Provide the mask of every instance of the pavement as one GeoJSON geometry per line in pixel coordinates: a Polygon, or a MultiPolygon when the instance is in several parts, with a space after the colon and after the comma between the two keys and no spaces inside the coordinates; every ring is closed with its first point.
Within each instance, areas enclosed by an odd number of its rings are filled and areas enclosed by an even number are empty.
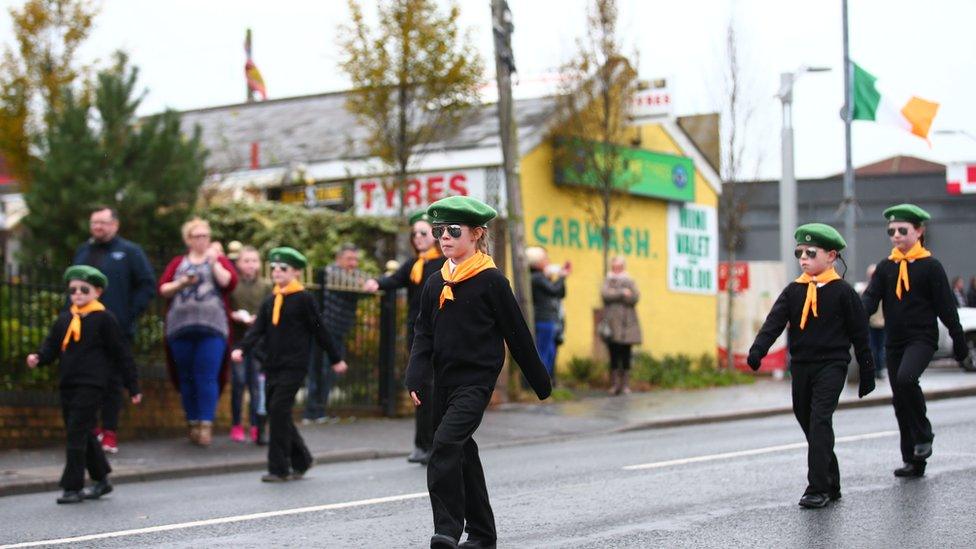
{"type": "MultiPolygon", "coordinates": [[[[792,414],[789,382],[762,378],[753,384],[698,390],[661,390],[618,397],[592,396],[569,402],[533,404],[505,404],[489,411],[478,431],[478,441],[481,448],[499,448],[619,433],[792,414]]],[[[266,466],[266,449],[255,445],[234,443],[221,433],[209,449],[198,448],[181,439],[120,441],[120,453],[109,457],[114,470],[111,478],[115,484],[264,470],[266,466]]],[[[299,427],[318,464],[405,457],[412,448],[413,419],[344,418],[337,423],[299,427]]],[[[41,449],[0,451],[0,496],[56,490],[64,461],[62,446],[41,449]]],[[[976,374],[964,372],[955,367],[931,367],[922,378],[922,387],[930,401],[976,395],[976,374]]],[[[869,406],[887,406],[890,402],[890,389],[887,382],[880,382],[875,392],[863,399],[857,399],[856,385],[848,385],[841,398],[840,409],[869,406]]]]}
{"type": "MultiPolygon", "coordinates": [[[[923,479],[897,479],[891,471],[900,465],[897,428],[891,409],[881,406],[841,410],[833,416],[843,498],[822,510],[805,510],[796,505],[806,486],[806,447],[801,431],[789,415],[587,436],[502,447],[480,447],[498,535],[498,547],[567,548],[894,547],[973,547],[976,470],[976,397],[932,401],[928,409],[935,433],[934,452],[923,479]]],[[[260,483],[254,471],[123,484],[102,500],[67,506],[54,504],[58,492],[16,495],[0,499],[0,548],[34,546],[212,548],[271,547],[427,547],[433,528],[425,470],[397,457],[318,465],[302,480],[279,484],[260,483]]]]}

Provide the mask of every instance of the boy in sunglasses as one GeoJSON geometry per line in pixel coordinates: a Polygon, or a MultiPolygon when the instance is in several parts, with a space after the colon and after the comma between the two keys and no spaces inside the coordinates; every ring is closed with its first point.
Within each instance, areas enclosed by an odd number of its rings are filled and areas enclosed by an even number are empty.
{"type": "Polygon", "coordinates": [[[436,201],[426,210],[433,225],[432,231],[448,261],[425,282],[420,299],[420,311],[414,327],[415,335],[405,384],[416,406],[429,401],[433,404],[434,422],[433,444],[427,468],[427,479],[435,531],[430,547],[456,548],[463,532],[469,533],[461,547],[495,548],[497,535],[477,446],[472,437],[483,417],[504,362],[506,345],[539,398],[546,399],[551,391],[550,378],[536,350],[534,341],[515,299],[509,282],[495,266],[488,252],[487,223],[497,215],[494,209],[470,197],[455,196],[436,201]],[[428,379],[433,379],[433,394],[427,388],[428,379]]]}
{"type": "Polygon", "coordinates": [[[271,249],[268,260],[274,285],[273,294],[264,301],[253,324],[231,357],[238,364],[263,340],[266,359],[263,364],[266,381],[265,391],[270,430],[268,457],[268,473],[261,477],[262,482],[281,482],[300,479],[315,462],[293,422],[292,413],[296,394],[306,378],[313,340],[324,350],[334,371],[342,374],[348,369],[321,318],[314,298],[298,280],[307,263],[305,256],[289,246],[271,249]]]}
{"type": "Polygon", "coordinates": [[[770,347],[788,325],[788,338],[791,361],[793,411],[808,441],[808,485],[798,504],[805,508],[822,508],[841,497],[838,461],[833,451],[834,441],[832,417],[845,384],[852,343],[860,369],[859,397],[863,397],[875,389],[873,360],[868,342],[868,320],[856,291],[836,273],[834,263],[847,243],[835,229],[825,224],[812,223],[800,226],[795,232],[796,247],[795,253],[803,274],[784,289],[773,306],[749,351],[747,362],[753,370],[758,370],[770,347]]]}
{"type": "Polygon", "coordinates": [[[879,263],[862,297],[864,308],[869,314],[877,310],[879,302],[884,306],[886,338],[886,359],[893,404],[899,428],[903,466],[893,471],[896,477],[920,477],[924,475],[927,458],[931,456],[933,436],[931,425],[926,416],[926,405],[924,395],[919,385],[919,378],[930,362],[937,347],[939,336],[937,318],[942,320],[952,338],[955,359],[965,361],[969,351],[959,319],[955,300],[943,267],[924,246],[926,222],[931,218],[927,212],[912,204],[902,204],[886,209],[883,214],[888,223],[887,232],[893,246],[890,255],[879,263]]]}
{"type": "MultiPolygon", "coordinates": [[[[390,275],[366,281],[363,288],[366,292],[387,291],[407,287],[408,309],[407,318],[408,354],[412,345],[414,333],[414,324],[419,312],[421,290],[427,278],[441,269],[446,259],[441,252],[437,239],[433,238],[431,220],[424,209],[410,216],[409,221],[411,228],[411,243],[416,254],[416,260],[404,262],[399,269],[390,275]]],[[[407,460],[412,463],[427,464],[433,440],[433,430],[431,408],[428,402],[416,407],[415,414],[415,447],[407,460]]],[[[427,385],[423,392],[429,393],[431,380],[427,380],[427,385]]]]}
{"type": "Polygon", "coordinates": [[[134,362],[122,330],[116,319],[98,299],[108,283],[106,276],[96,268],[85,265],[76,265],[67,269],[64,276],[71,304],[70,308],[59,316],[37,353],[27,356],[26,363],[29,368],[45,365],[60,357],[60,394],[66,433],[66,462],[60,482],[64,492],[56,501],[60,504],[80,503],[85,499],[97,499],[114,489],[107,479],[111,469],[101,445],[93,433],[97,411],[101,408],[106,391],[112,388],[110,381],[116,375],[120,376],[129,392],[133,404],[140,404],[141,398],[134,362]],[[86,469],[94,484],[84,489],[84,478],[86,469]]]}

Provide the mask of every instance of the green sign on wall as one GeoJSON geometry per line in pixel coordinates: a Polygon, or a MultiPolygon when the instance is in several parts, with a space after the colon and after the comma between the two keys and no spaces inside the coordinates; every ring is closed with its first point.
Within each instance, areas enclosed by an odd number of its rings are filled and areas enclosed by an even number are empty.
{"type": "Polygon", "coordinates": [[[588,141],[570,140],[556,146],[572,148],[562,150],[561,158],[555,164],[555,180],[557,184],[599,186],[596,167],[602,166],[607,156],[603,151],[612,150],[616,166],[614,170],[614,186],[620,190],[634,195],[658,198],[678,202],[692,202],[695,196],[695,172],[693,160],[687,157],[613,145],[601,145],[588,141]]]}

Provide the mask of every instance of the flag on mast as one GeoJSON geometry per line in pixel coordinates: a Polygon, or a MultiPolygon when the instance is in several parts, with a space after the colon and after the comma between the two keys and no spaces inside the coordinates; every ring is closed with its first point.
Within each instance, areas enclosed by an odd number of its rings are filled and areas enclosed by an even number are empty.
{"type": "Polygon", "coordinates": [[[853,119],[880,122],[894,125],[926,140],[934,118],[939,108],[940,104],[907,94],[903,94],[884,86],[878,79],[852,61],[854,75],[853,82],[853,119]]]}
{"type": "Polygon", "coordinates": [[[263,101],[267,99],[266,87],[262,76],[252,58],[251,35],[251,29],[247,29],[245,43],[246,60],[245,69],[245,74],[249,96],[255,92],[260,94],[263,101]]]}

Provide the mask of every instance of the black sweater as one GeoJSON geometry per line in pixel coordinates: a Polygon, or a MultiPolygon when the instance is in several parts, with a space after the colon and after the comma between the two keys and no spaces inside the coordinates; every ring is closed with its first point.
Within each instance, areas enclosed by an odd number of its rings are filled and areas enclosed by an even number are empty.
{"type": "Polygon", "coordinates": [[[850,359],[850,348],[853,343],[856,358],[862,371],[873,370],[874,366],[868,342],[868,319],[857,293],[848,283],[842,280],[835,280],[817,288],[818,316],[814,316],[812,310],[808,313],[805,329],[799,329],[808,286],[802,283],[790,283],[778,297],[759,332],[749,352],[750,362],[763,358],[784,328],[789,324],[788,339],[791,361],[795,364],[841,361],[847,363],[850,359]]]}
{"type": "Polygon", "coordinates": [[[415,337],[406,377],[406,387],[412,391],[420,391],[433,368],[434,386],[480,385],[494,387],[505,359],[505,343],[539,398],[546,399],[551,391],[551,383],[547,372],[539,357],[531,334],[512,292],[509,282],[498,269],[488,269],[452,287],[455,300],[445,301],[443,309],[439,309],[439,297],[444,284],[443,276],[438,272],[427,278],[420,299],[420,311],[415,326],[415,337]]]}
{"type": "Polygon", "coordinates": [[[118,372],[131,396],[140,393],[134,361],[130,350],[115,316],[109,310],[88,313],[81,318],[81,339],[77,342],[72,339],[65,350],[61,351],[61,345],[73,315],[67,311],[61,313],[38,351],[41,366],[60,358],[60,384],[63,389],[78,386],[90,386],[108,389],[111,373],[118,372]]]}
{"type": "Polygon", "coordinates": [[[895,293],[899,269],[899,263],[886,259],[877,264],[876,270],[862,297],[863,307],[869,315],[877,310],[880,301],[883,305],[887,347],[900,348],[911,342],[921,341],[937,347],[939,338],[936,318],[941,319],[953,340],[958,354],[960,349],[965,349],[965,336],[960,324],[956,303],[942,264],[933,257],[914,260],[907,265],[910,287],[908,292],[903,291],[900,301],[895,293]]]}
{"type": "Polygon", "coordinates": [[[311,345],[313,338],[326,353],[331,364],[339,363],[342,359],[332,337],[322,321],[313,296],[305,290],[284,296],[278,325],[272,324],[274,296],[270,296],[262,303],[255,321],[238,346],[247,354],[251,352],[263,338],[266,357],[262,365],[264,371],[269,375],[288,371],[299,372],[307,372],[310,363],[311,345]]]}
{"type": "MultiPolygon", "coordinates": [[[[392,275],[381,277],[377,281],[381,290],[389,290],[407,287],[408,313],[407,317],[408,329],[408,336],[412,336],[414,323],[419,313],[420,296],[425,281],[434,273],[441,269],[446,260],[444,256],[424,262],[422,277],[420,284],[414,284],[410,279],[410,274],[416,259],[405,262],[392,275]]],[[[412,342],[412,337],[408,337],[408,341],[412,342]]]]}
{"type": "Polygon", "coordinates": [[[554,280],[549,279],[542,270],[530,269],[533,304],[534,322],[544,321],[553,322],[559,321],[560,301],[566,296],[565,278],[561,276],[554,280]]]}

